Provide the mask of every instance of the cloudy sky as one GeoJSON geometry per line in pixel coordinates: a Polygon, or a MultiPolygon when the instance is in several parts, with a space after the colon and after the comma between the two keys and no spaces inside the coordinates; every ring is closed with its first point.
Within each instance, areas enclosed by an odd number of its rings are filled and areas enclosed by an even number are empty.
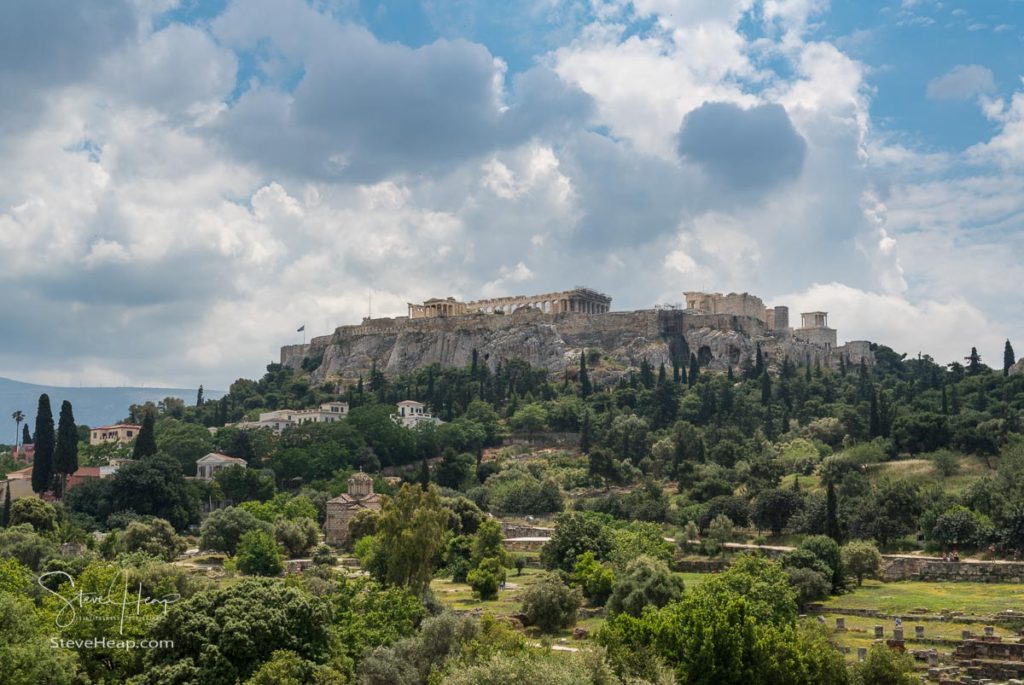
{"type": "Polygon", "coordinates": [[[300,323],[314,336],[366,315],[371,292],[374,315],[403,315],[407,300],[551,291],[582,284],[609,292],[618,310],[681,302],[683,290],[750,291],[793,310],[826,309],[841,339],[870,339],[949,362],[977,346],[986,360],[998,364],[1007,336],[1024,352],[1024,7],[1020,0],[596,0],[305,2],[301,0],[12,0],[0,9],[0,244],[3,250],[0,375],[38,382],[226,387],[235,377],[256,377],[281,345],[301,341],[300,323]]]}

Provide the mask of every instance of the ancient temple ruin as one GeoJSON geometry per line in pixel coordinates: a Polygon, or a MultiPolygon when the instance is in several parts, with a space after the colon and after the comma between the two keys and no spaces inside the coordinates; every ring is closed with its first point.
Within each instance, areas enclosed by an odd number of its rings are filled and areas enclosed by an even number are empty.
{"type": "Polygon", "coordinates": [[[522,308],[529,307],[534,308],[544,313],[568,313],[601,314],[610,311],[611,297],[594,290],[580,285],[570,290],[537,295],[496,297],[467,302],[461,302],[452,297],[428,299],[421,304],[408,303],[408,318],[413,319],[460,316],[479,313],[488,314],[510,314],[522,308]]]}

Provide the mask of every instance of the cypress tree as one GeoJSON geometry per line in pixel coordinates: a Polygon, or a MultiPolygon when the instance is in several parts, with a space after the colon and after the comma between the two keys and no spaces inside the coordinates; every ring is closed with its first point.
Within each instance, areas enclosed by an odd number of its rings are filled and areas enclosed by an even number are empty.
{"type": "Polygon", "coordinates": [[[964,359],[968,361],[967,369],[968,375],[974,376],[979,374],[981,370],[981,357],[976,348],[972,346],[970,355],[964,359]]]}
{"type": "Polygon", "coordinates": [[[5,529],[10,525],[11,509],[10,482],[8,481],[5,486],[5,493],[3,510],[2,515],[2,525],[5,529]]]}
{"type": "Polygon", "coordinates": [[[667,379],[667,375],[665,365],[662,361],[659,369],[659,373],[657,383],[659,386],[665,383],[667,379]]]}
{"type": "Polygon", "coordinates": [[[425,456],[421,462],[421,466],[418,481],[424,490],[428,489],[430,482],[430,475],[428,462],[425,456]]]}
{"type": "Polygon", "coordinates": [[[202,385],[200,385],[197,392],[196,406],[201,407],[204,403],[204,390],[202,385]]]}
{"type": "Polygon", "coordinates": [[[24,445],[33,444],[33,439],[27,423],[22,426],[22,444],[24,445]]]}
{"type": "Polygon", "coordinates": [[[767,371],[764,371],[761,376],[761,401],[762,405],[768,405],[771,401],[771,380],[767,371]]]}
{"type": "Polygon", "coordinates": [[[470,373],[470,380],[477,380],[478,366],[478,351],[476,348],[472,348],[472,353],[470,373]]]}
{"type": "Polygon", "coordinates": [[[68,476],[78,470],[78,437],[71,402],[63,400],[60,411],[52,469],[56,486],[55,490],[59,498],[63,496],[68,476]]]}
{"type": "Polygon", "coordinates": [[[949,412],[949,406],[947,393],[947,389],[944,384],[942,387],[942,414],[948,416],[949,412]]]}
{"type": "Polygon", "coordinates": [[[587,368],[586,357],[586,351],[585,349],[581,351],[579,373],[580,393],[581,397],[586,398],[591,394],[592,388],[587,368]]]}
{"type": "Polygon", "coordinates": [[[759,342],[756,345],[756,355],[753,373],[755,378],[759,378],[764,372],[765,366],[765,362],[759,342]]]}
{"type": "Polygon", "coordinates": [[[584,411],[580,427],[580,438],[579,443],[580,451],[585,454],[589,453],[591,446],[592,438],[591,431],[592,433],[590,410],[584,411]]]}
{"type": "Polygon", "coordinates": [[[826,512],[826,535],[834,540],[837,544],[841,544],[841,538],[838,520],[838,511],[837,499],[834,484],[829,480],[827,487],[826,512]]]}
{"type": "Polygon", "coordinates": [[[35,421],[35,451],[31,481],[33,491],[40,494],[48,490],[51,484],[52,475],[52,462],[55,445],[55,439],[53,418],[49,397],[45,393],[40,395],[35,421]]]}
{"type": "Polygon", "coordinates": [[[1008,338],[1005,343],[1004,350],[1003,375],[1005,377],[1009,375],[1009,370],[1016,362],[1015,354],[1012,346],[1008,338]]]}
{"type": "Polygon", "coordinates": [[[950,390],[950,410],[953,415],[958,415],[960,412],[960,403],[958,394],[957,385],[953,384],[950,390]]]}
{"type": "Polygon", "coordinates": [[[732,368],[731,363],[728,367],[727,372],[727,380],[731,383],[733,383],[735,379],[733,371],[733,366],[732,368]]]}
{"type": "Polygon", "coordinates": [[[699,364],[696,356],[691,352],[690,358],[688,380],[690,386],[693,386],[697,382],[699,375],[699,364]]]}
{"type": "Polygon", "coordinates": [[[133,448],[132,459],[138,459],[154,455],[157,451],[154,432],[155,418],[152,411],[147,411],[144,416],[139,434],[136,438],[133,448]]]}
{"type": "Polygon", "coordinates": [[[881,424],[880,419],[877,393],[873,389],[870,396],[869,409],[869,437],[873,439],[881,435],[881,424]]]}

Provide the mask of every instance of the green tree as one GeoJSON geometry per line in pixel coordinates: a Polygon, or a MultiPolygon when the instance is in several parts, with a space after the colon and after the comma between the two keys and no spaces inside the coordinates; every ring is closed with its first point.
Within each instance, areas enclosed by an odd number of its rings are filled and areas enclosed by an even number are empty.
{"type": "Polygon", "coordinates": [[[795,593],[786,574],[777,564],[758,557],[740,555],[728,569],[686,592],[681,601],[646,611],[638,618],[622,612],[610,619],[597,635],[597,641],[606,647],[609,660],[622,675],[654,680],[665,665],[673,670],[676,682],[698,685],[741,685],[766,682],[836,685],[846,685],[847,675],[842,656],[830,645],[828,635],[812,626],[805,628],[797,625],[795,593]]]}
{"type": "Polygon", "coordinates": [[[479,565],[484,559],[491,558],[498,559],[503,566],[507,566],[509,562],[508,554],[503,544],[504,536],[499,522],[493,518],[486,518],[479,525],[473,539],[471,555],[471,561],[474,566],[479,565]]]}
{"type": "Polygon", "coordinates": [[[837,543],[841,543],[841,532],[838,517],[838,502],[834,483],[829,479],[826,488],[826,509],[825,534],[837,543]]]}
{"type": "Polygon", "coordinates": [[[700,373],[698,360],[695,354],[691,353],[689,363],[688,383],[691,387],[696,384],[700,373]]]}
{"type": "Polygon", "coordinates": [[[543,405],[534,403],[526,405],[516,411],[509,420],[510,424],[515,430],[524,432],[530,435],[534,435],[544,430],[547,426],[548,415],[543,405]]]}
{"type": "Polygon", "coordinates": [[[770,529],[774,535],[779,536],[791,518],[801,509],[802,499],[797,492],[776,488],[761,491],[755,499],[752,515],[753,520],[758,527],[770,529]]]}
{"type": "Polygon", "coordinates": [[[37,532],[42,534],[53,532],[57,526],[57,514],[54,506],[40,499],[32,497],[22,497],[14,502],[11,508],[10,522],[11,526],[28,523],[37,532]]]}
{"type": "MultiPolygon", "coordinates": [[[[171,682],[189,685],[244,682],[279,650],[290,650],[302,658],[318,663],[324,662],[329,652],[331,625],[331,611],[328,598],[313,597],[296,585],[265,578],[247,578],[220,589],[199,593],[172,606],[152,627],[147,637],[171,641],[166,649],[146,650],[142,682],[152,685],[171,682]]],[[[346,620],[338,629],[349,625],[354,621],[346,620]]],[[[349,617],[339,616],[339,623],[349,617]]]]}
{"type": "Polygon", "coordinates": [[[157,518],[152,518],[147,521],[140,520],[132,521],[119,537],[118,541],[121,548],[128,552],[140,551],[168,562],[172,561],[186,549],[185,541],[175,533],[174,528],[167,521],[157,518]]]}
{"type": "MultiPolygon", "coordinates": [[[[198,492],[183,476],[177,462],[171,458],[157,454],[149,459],[124,464],[112,478],[98,481],[95,492],[96,497],[109,498],[109,511],[132,511],[140,515],[149,515],[167,520],[179,531],[198,521],[200,502],[198,492]]],[[[78,486],[72,492],[76,492],[84,486],[78,486]]]]}
{"type": "Polygon", "coordinates": [[[248,575],[275,576],[280,575],[284,568],[280,547],[272,535],[265,530],[257,529],[244,532],[239,539],[236,551],[235,561],[239,570],[248,575]]]}
{"type": "Polygon", "coordinates": [[[16,423],[16,438],[14,444],[15,447],[18,447],[19,439],[21,435],[21,425],[25,418],[24,412],[20,410],[17,410],[12,413],[12,418],[16,423]]]}
{"type": "Polygon", "coordinates": [[[528,587],[522,595],[521,613],[525,616],[527,625],[535,626],[545,633],[551,633],[575,625],[579,608],[582,601],[580,590],[566,585],[554,575],[549,575],[542,580],[528,587]]]}
{"type": "Polygon", "coordinates": [[[646,556],[640,556],[629,562],[622,574],[617,577],[608,604],[609,611],[613,614],[624,612],[638,617],[648,605],[659,608],[680,598],[684,591],[684,583],[682,577],[672,573],[664,561],[646,556]]]}
{"type": "Polygon", "coordinates": [[[2,515],[2,520],[0,520],[0,524],[4,529],[10,525],[12,504],[10,492],[10,487],[9,483],[5,483],[4,492],[4,501],[2,515]]]}
{"type": "Polygon", "coordinates": [[[615,582],[615,572],[610,566],[597,560],[592,552],[588,551],[579,557],[572,575],[572,582],[580,587],[584,596],[590,600],[593,605],[603,606],[611,595],[615,582]]]}
{"type": "Polygon", "coordinates": [[[977,351],[976,347],[971,347],[971,353],[964,359],[968,361],[967,368],[967,374],[971,376],[976,376],[982,371],[982,360],[980,355],[977,351]]]}
{"type": "Polygon", "coordinates": [[[246,468],[240,465],[234,465],[218,470],[214,475],[214,480],[218,483],[225,498],[233,502],[258,501],[265,501],[270,499],[275,495],[276,487],[273,475],[259,470],[246,468]]]}
{"type": "Polygon", "coordinates": [[[586,398],[590,396],[592,392],[592,388],[587,368],[587,363],[586,359],[587,355],[585,349],[583,349],[580,355],[579,376],[580,396],[586,398]]]}
{"type": "Polygon", "coordinates": [[[878,549],[872,542],[863,540],[856,540],[848,543],[841,548],[841,557],[844,568],[856,578],[858,586],[862,585],[862,580],[866,577],[875,577],[880,573],[882,562],[882,557],[878,549]]]}
{"type": "Polygon", "coordinates": [[[920,682],[919,677],[915,674],[913,662],[909,656],[897,652],[882,644],[875,644],[870,647],[865,661],[853,665],[851,673],[851,685],[913,685],[920,682]]]}
{"type": "Polygon", "coordinates": [[[771,403],[772,393],[772,384],[770,376],[766,369],[761,375],[760,385],[761,395],[761,404],[767,406],[771,403]]]}
{"type": "Polygon", "coordinates": [[[242,508],[230,507],[214,510],[203,522],[200,529],[200,548],[223,552],[230,555],[234,555],[241,538],[245,533],[255,530],[262,530],[270,534],[271,526],[267,522],[259,520],[250,512],[242,508]]]}
{"type": "Polygon", "coordinates": [[[556,520],[554,532],[548,542],[542,547],[540,557],[544,566],[549,569],[560,569],[567,572],[571,572],[582,554],[590,550],[599,561],[607,559],[613,547],[612,537],[607,527],[594,516],[578,512],[568,512],[560,515],[556,520]]]}
{"type": "Polygon", "coordinates": [[[78,675],[78,658],[73,650],[53,647],[49,639],[53,629],[52,621],[46,618],[27,597],[11,592],[0,592],[0,669],[5,685],[69,685],[81,681],[78,675]]]}
{"type": "Polygon", "coordinates": [[[438,484],[451,489],[462,490],[475,481],[476,458],[471,454],[465,453],[457,454],[454,449],[448,449],[435,471],[434,477],[438,484]]]}
{"type": "Polygon", "coordinates": [[[415,593],[420,594],[428,588],[433,575],[435,561],[443,545],[442,534],[449,516],[435,489],[431,487],[424,491],[417,485],[405,484],[395,496],[384,500],[378,522],[379,566],[383,574],[382,580],[389,584],[407,587],[415,593]]]}
{"type": "Polygon", "coordinates": [[[833,592],[841,592],[845,584],[845,572],[838,543],[827,535],[813,535],[804,539],[797,549],[811,552],[820,560],[826,564],[830,571],[830,581],[833,592]]]}
{"type": "Polygon", "coordinates": [[[1003,376],[1005,377],[1009,375],[1010,368],[1013,367],[1016,362],[1015,354],[1012,346],[1008,338],[1005,343],[1004,349],[1003,372],[1003,376]]]}
{"type": "Polygon", "coordinates": [[[74,419],[72,406],[69,401],[63,400],[59,416],[52,468],[58,497],[62,497],[65,490],[68,477],[78,470],[78,433],[74,419]]]}
{"type": "Polygon", "coordinates": [[[32,489],[35,493],[40,494],[47,491],[51,486],[53,474],[53,457],[55,446],[54,426],[50,400],[47,394],[43,393],[39,396],[37,411],[35,419],[35,451],[31,476],[32,489]]]}
{"type": "Polygon", "coordinates": [[[488,601],[497,598],[500,584],[504,582],[506,577],[506,571],[500,559],[491,557],[481,560],[477,567],[469,572],[467,576],[467,581],[476,596],[483,601],[488,601]]]}
{"type": "Polygon", "coordinates": [[[300,518],[292,520],[282,518],[274,522],[273,533],[275,539],[284,549],[289,558],[297,558],[306,556],[319,540],[320,528],[316,521],[310,518],[300,518]]]}
{"type": "Polygon", "coordinates": [[[151,456],[157,454],[157,446],[155,438],[155,415],[153,411],[147,411],[143,418],[140,430],[137,436],[133,447],[132,458],[137,459],[151,456]]]}

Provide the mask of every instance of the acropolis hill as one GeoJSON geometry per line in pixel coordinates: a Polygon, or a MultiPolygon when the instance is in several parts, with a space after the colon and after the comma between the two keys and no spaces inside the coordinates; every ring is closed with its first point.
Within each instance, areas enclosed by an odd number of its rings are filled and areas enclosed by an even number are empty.
{"type": "Polygon", "coordinates": [[[611,297],[589,288],[578,287],[561,292],[463,302],[448,297],[408,305],[408,317],[365,318],[360,325],[339,326],[333,334],[314,338],[307,344],[281,347],[281,363],[287,367],[311,369],[315,380],[350,379],[365,375],[373,364],[391,376],[435,363],[454,368],[468,364],[475,348],[481,360],[493,369],[501,360],[520,359],[558,374],[575,367],[583,350],[600,349],[608,363],[603,365],[604,374],[612,379],[638,368],[644,359],[656,367],[686,366],[692,352],[703,367],[724,372],[731,366],[737,369],[754,358],[758,343],[770,364],[780,364],[787,357],[797,364],[811,363],[836,368],[844,358],[848,364],[873,363],[875,358],[867,341],[855,341],[837,346],[837,330],[828,327],[827,312],[801,312],[801,327],[791,328],[787,306],[766,307],[760,298],[747,293],[684,292],[686,307],[663,307],[632,311],[611,311],[611,297]]]}

